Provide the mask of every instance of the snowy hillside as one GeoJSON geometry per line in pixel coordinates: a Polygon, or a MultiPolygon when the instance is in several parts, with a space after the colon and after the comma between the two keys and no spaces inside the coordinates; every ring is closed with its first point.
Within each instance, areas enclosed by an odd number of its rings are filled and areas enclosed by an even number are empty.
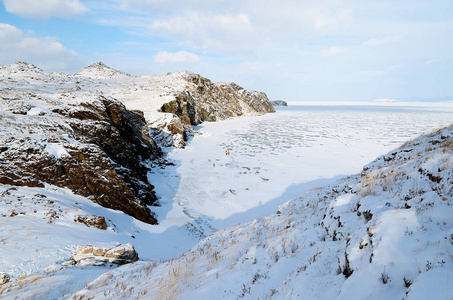
{"type": "Polygon", "coordinates": [[[102,275],[76,294],[82,297],[111,298],[208,299],[284,299],[318,298],[323,299],[448,299],[453,295],[452,275],[453,269],[453,161],[451,154],[453,150],[453,125],[411,141],[365,166],[361,174],[341,179],[334,185],[315,188],[299,198],[281,206],[275,215],[222,230],[203,240],[189,252],[167,262],[140,262],[102,275]]]}

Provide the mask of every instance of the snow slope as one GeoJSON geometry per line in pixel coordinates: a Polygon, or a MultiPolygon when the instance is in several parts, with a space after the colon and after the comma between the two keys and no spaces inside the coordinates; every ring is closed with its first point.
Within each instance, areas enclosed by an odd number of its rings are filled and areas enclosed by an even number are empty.
{"type": "Polygon", "coordinates": [[[75,295],[97,299],[105,298],[188,299],[299,299],[303,298],[328,299],[450,299],[453,294],[452,276],[453,268],[453,157],[453,125],[411,141],[365,166],[360,174],[343,178],[331,185],[314,188],[299,198],[282,205],[274,215],[231,227],[217,232],[202,241],[190,251],[177,258],[164,263],[142,262],[103,274],[75,295]]]}

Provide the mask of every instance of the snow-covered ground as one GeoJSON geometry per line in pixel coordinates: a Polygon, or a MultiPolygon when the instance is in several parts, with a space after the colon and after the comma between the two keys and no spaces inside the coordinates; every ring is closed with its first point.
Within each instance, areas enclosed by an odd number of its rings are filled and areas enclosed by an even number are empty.
{"type": "MultiPolygon", "coordinates": [[[[149,178],[155,186],[162,207],[152,209],[157,213],[160,224],[156,226],[145,224],[119,212],[103,208],[66,190],[48,186],[44,189],[19,187],[13,189],[6,185],[0,185],[1,202],[0,211],[0,270],[16,279],[22,274],[35,273],[52,281],[52,297],[62,295],[69,296],[108,268],[76,267],[61,269],[58,263],[71,256],[75,248],[90,243],[99,246],[111,246],[116,243],[131,243],[136,247],[141,260],[155,260],[158,265],[161,260],[174,258],[194,247],[201,239],[218,229],[223,229],[240,222],[249,222],[275,213],[282,204],[320,186],[333,183],[335,179],[360,172],[365,164],[423,133],[452,123],[453,106],[445,104],[442,108],[418,107],[357,106],[297,107],[280,108],[277,113],[256,117],[237,118],[215,123],[206,123],[197,128],[202,134],[196,135],[185,149],[168,149],[168,158],[175,166],[156,167],[149,178]],[[72,222],[77,211],[105,216],[109,227],[106,231],[72,222]],[[224,153],[230,148],[230,156],[224,153]]],[[[229,275],[234,279],[237,270],[238,278],[222,296],[234,299],[242,294],[250,299],[264,298],[275,292],[280,292],[282,281],[266,280],[270,278],[279,278],[288,272],[300,274],[304,264],[295,264],[295,259],[317,261],[317,255],[309,240],[300,241],[305,235],[298,231],[287,237],[287,245],[280,249],[282,241],[275,238],[281,233],[274,227],[282,222],[292,224],[288,219],[270,217],[221,231],[194,248],[212,253],[211,259],[229,258],[220,266],[214,261],[205,261],[212,268],[202,276],[214,281],[213,276],[229,275]],[[266,266],[275,257],[297,252],[296,244],[305,251],[270,272],[266,266]],[[258,229],[271,238],[272,247],[253,246],[253,234],[258,229]],[[252,244],[240,244],[236,250],[234,235],[243,230],[247,231],[252,244]],[[263,257],[265,251],[267,258],[253,266],[234,266],[240,260],[254,261],[254,257],[263,257]],[[251,294],[248,280],[262,284],[251,294]],[[233,274],[223,271],[238,268],[233,274]]],[[[338,292],[343,281],[311,270],[303,284],[288,295],[294,298],[306,288],[314,291],[327,278],[332,287],[323,294],[312,292],[316,296],[328,298],[338,292]]],[[[30,275],[22,280],[31,290],[21,289],[3,294],[10,297],[36,294],[43,298],[50,296],[36,291],[35,275],[30,275]]],[[[148,263],[139,262],[130,267],[121,267],[115,274],[131,275],[128,270],[143,266],[142,273],[151,272],[152,268],[148,263]]],[[[336,215],[341,215],[341,209],[355,202],[346,195],[337,199],[338,204],[332,206],[336,215]]],[[[388,222],[377,236],[384,236],[385,231],[391,237],[381,245],[394,243],[398,237],[391,235],[393,223],[388,222]]],[[[372,275],[390,272],[392,267],[388,259],[385,264],[380,264],[372,275]]],[[[327,254],[321,270],[328,264],[335,270],[337,255],[327,254]]],[[[301,230],[319,223],[320,218],[302,221],[301,230]]],[[[202,284],[183,280],[182,285],[189,290],[202,284]]],[[[308,199],[314,203],[316,197],[331,197],[323,188],[320,194],[308,199]]],[[[409,232],[427,220],[411,221],[409,232]]],[[[394,225],[401,227],[402,220],[411,216],[401,215],[394,225]]],[[[445,272],[437,270],[439,275],[428,280],[444,279],[445,272]]],[[[207,293],[212,296],[219,292],[214,284],[207,293]]],[[[419,268],[435,268],[422,260],[419,268]]],[[[49,151],[58,155],[62,154],[58,148],[50,147],[49,151]]],[[[350,261],[358,259],[358,254],[350,253],[350,261]]],[[[177,264],[183,268],[188,263],[178,259],[177,264]]],[[[168,271],[168,264],[158,266],[164,272],[168,271]]],[[[357,234],[366,233],[365,227],[359,227],[357,234]]],[[[153,278],[162,276],[161,271],[152,273],[153,278]]],[[[431,257],[431,245],[428,254],[420,258],[431,257]]],[[[183,272],[195,272],[196,266],[183,272]]],[[[448,231],[452,224],[442,225],[448,231]]],[[[354,220],[349,226],[353,231],[355,225],[354,220]]],[[[199,289],[196,298],[204,295],[199,289]]],[[[317,228],[312,237],[320,235],[317,228]]],[[[382,210],[382,220],[388,217],[382,210]]],[[[340,265],[345,264],[344,253],[340,265]]],[[[418,289],[423,290],[423,285],[417,285],[418,289]]],[[[410,249],[416,251],[418,244],[410,249]]],[[[422,243],[428,239],[423,236],[422,243]]],[[[298,218],[309,214],[303,213],[298,218]]]]}

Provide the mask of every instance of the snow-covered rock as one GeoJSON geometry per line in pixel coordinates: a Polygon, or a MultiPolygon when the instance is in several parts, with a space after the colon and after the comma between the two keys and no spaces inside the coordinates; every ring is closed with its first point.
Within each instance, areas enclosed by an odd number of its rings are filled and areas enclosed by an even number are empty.
{"type": "Polygon", "coordinates": [[[103,266],[106,262],[115,264],[119,265],[128,264],[136,261],[139,259],[138,254],[135,250],[134,246],[130,244],[123,244],[125,245],[118,244],[113,247],[109,248],[101,247],[97,247],[90,245],[84,246],[79,248],[75,250],[74,254],[71,258],[71,260],[68,260],[62,263],[63,265],[68,266],[78,264],[85,266],[103,266]]]}
{"type": "Polygon", "coordinates": [[[59,99],[31,92],[8,90],[0,90],[0,110],[2,114],[0,132],[1,147],[0,152],[0,183],[21,186],[29,186],[44,187],[45,183],[68,188],[80,195],[88,197],[105,207],[120,210],[145,222],[152,223],[157,222],[147,205],[151,205],[157,200],[152,186],[145,177],[151,166],[145,164],[160,157],[161,151],[149,137],[148,130],[143,115],[127,110],[123,104],[114,99],[96,95],[74,99],[70,96],[63,96],[59,99]]]}
{"type": "Polygon", "coordinates": [[[88,66],[74,74],[77,77],[83,77],[96,79],[119,78],[130,77],[132,76],[128,74],[111,68],[107,66],[103,63],[102,62],[98,62],[88,66]]]}

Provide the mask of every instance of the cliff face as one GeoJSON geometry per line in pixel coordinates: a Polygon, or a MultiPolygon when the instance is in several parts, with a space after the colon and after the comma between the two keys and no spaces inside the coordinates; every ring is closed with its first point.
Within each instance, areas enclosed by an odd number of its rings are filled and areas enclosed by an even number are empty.
{"type": "Polygon", "coordinates": [[[147,205],[152,205],[156,200],[153,187],[147,180],[148,169],[143,162],[157,158],[160,154],[160,150],[148,136],[145,120],[140,113],[127,110],[121,102],[101,96],[80,101],[66,99],[59,101],[40,97],[34,93],[26,92],[0,91],[0,99],[2,128],[0,134],[2,144],[0,150],[0,183],[13,185],[42,186],[46,183],[68,188],[80,195],[88,197],[104,207],[120,210],[142,221],[153,224],[158,223],[147,205]]]}
{"type": "Polygon", "coordinates": [[[164,103],[160,109],[163,112],[175,114],[180,118],[183,124],[190,125],[197,125],[205,121],[218,121],[246,114],[276,112],[264,93],[246,91],[241,87],[233,83],[228,84],[224,83],[213,84],[211,81],[196,74],[188,73],[185,77],[187,84],[186,88],[182,91],[177,93],[174,100],[164,103]]]}

